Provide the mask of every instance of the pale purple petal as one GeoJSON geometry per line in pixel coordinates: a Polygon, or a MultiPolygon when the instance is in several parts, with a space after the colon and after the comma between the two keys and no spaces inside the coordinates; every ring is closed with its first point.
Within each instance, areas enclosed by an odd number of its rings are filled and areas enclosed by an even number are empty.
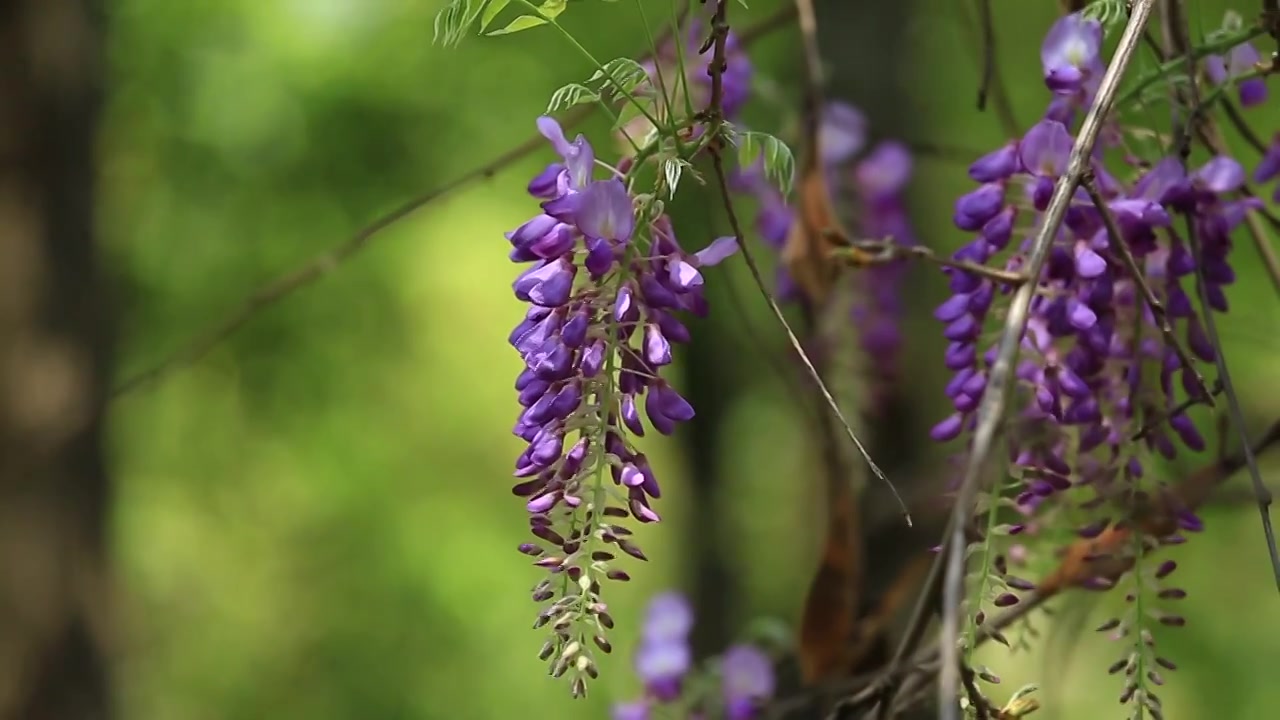
{"type": "Polygon", "coordinates": [[[621,180],[614,178],[589,184],[578,194],[581,199],[575,215],[576,223],[583,233],[589,237],[626,243],[630,238],[634,229],[634,220],[632,200],[621,180]]]}
{"type": "Polygon", "coordinates": [[[714,266],[736,253],[739,247],[736,236],[724,236],[714,240],[706,247],[694,254],[699,266],[714,266]]]}

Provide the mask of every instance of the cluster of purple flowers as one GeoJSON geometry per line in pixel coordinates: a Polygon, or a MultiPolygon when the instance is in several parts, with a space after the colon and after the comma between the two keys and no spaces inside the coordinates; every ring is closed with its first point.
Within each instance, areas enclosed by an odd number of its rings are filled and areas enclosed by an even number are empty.
{"type": "MultiPolygon", "coordinates": [[[[1157,320],[1115,245],[1124,242],[1194,356],[1211,363],[1215,353],[1183,282],[1201,268],[1213,311],[1227,311],[1225,287],[1236,279],[1229,261],[1230,234],[1257,200],[1235,197],[1245,182],[1245,169],[1233,158],[1220,155],[1189,173],[1175,156],[1150,164],[1135,162],[1135,180],[1126,181],[1109,174],[1099,161],[1093,168],[1095,182],[1124,237],[1110,237],[1101,214],[1082,188],[1076,195],[1038,284],[1023,345],[1027,353],[1015,373],[1030,397],[1021,419],[1035,423],[1038,431],[1019,438],[1012,454],[1015,473],[1026,478],[1019,504],[1033,508],[1056,493],[1080,484],[1105,492],[1120,471],[1131,481],[1143,475],[1142,453],[1128,441],[1144,422],[1164,418],[1178,407],[1174,376],[1183,367],[1178,354],[1157,331],[1157,320]],[[1174,221],[1175,215],[1187,218],[1200,247],[1198,257],[1174,221]],[[1157,382],[1144,381],[1144,362],[1158,368],[1157,382]]],[[[1064,172],[1073,139],[1066,123],[1092,93],[1101,74],[1101,25],[1072,14],[1054,24],[1043,49],[1046,84],[1058,94],[1045,117],[1024,135],[974,162],[968,174],[982,185],[956,201],[954,224],[978,235],[954,257],[1015,272],[1023,266],[1030,238],[1006,256],[1020,216],[1031,216],[1032,223],[1046,207],[1056,178],[1064,172]]],[[[996,345],[979,350],[996,295],[1012,291],[989,276],[962,270],[948,270],[952,296],[934,311],[949,341],[944,364],[956,374],[946,389],[956,411],[932,429],[935,440],[948,441],[973,428],[996,345]]],[[[1166,424],[1188,449],[1203,450],[1204,441],[1186,412],[1172,412],[1166,424]]],[[[1176,448],[1164,427],[1152,427],[1145,437],[1145,449],[1172,458],[1176,448]]],[[[1193,373],[1182,372],[1182,384],[1188,394],[1199,395],[1193,373]]],[[[1106,133],[1100,144],[1123,149],[1120,132],[1106,133]]]]}
{"type": "Polygon", "coordinates": [[[573,669],[575,693],[585,691],[583,675],[593,676],[596,669],[586,642],[608,649],[602,633],[612,621],[599,594],[602,579],[626,580],[626,572],[613,567],[613,547],[637,558],[645,558],[616,519],[629,516],[643,523],[660,519],[650,503],[660,495],[659,485],[645,454],[637,450],[629,438],[645,434],[641,408],[654,430],[666,434],[695,415],[692,406],[659,374],[672,360],[672,343],[687,342],[690,334],[675,314],[680,311],[706,314],[701,268],[719,263],[737,249],[734,238],[721,238],[697,253],[686,253],[677,242],[668,219],[637,200],[616,168],[608,179],[597,180],[595,151],[582,135],[570,142],[554,119],[542,117],[537,127],[561,156],[529,184],[530,195],[543,200],[541,213],[508,234],[512,261],[533,264],[512,283],[516,297],[530,305],[524,320],[511,332],[510,341],[525,363],[515,385],[523,408],[512,431],[529,444],[516,461],[514,494],[526,499],[532,531],[540,542],[521,545],[521,551],[536,558],[535,564],[570,582],[544,580],[532,591],[536,602],[555,601],[539,615],[538,625],[550,624],[556,635],[543,650],[557,676],[573,669]]]}
{"type": "MultiPolygon", "coordinates": [[[[1236,280],[1231,263],[1232,232],[1260,202],[1244,192],[1247,172],[1238,160],[1221,154],[1192,169],[1172,155],[1150,163],[1138,159],[1118,118],[1109,118],[1094,156],[1092,177],[1105,209],[1096,207],[1084,187],[1075,194],[1036,285],[1014,381],[1025,398],[1009,436],[1009,474],[1019,486],[1015,502],[1025,521],[1008,532],[1033,534],[1069,504],[1048,500],[1085,497],[1075,506],[1097,511],[1079,535],[1093,538],[1112,522],[1116,501],[1162,492],[1160,483],[1141,483],[1149,455],[1174,458],[1178,445],[1201,452],[1206,443],[1178,396],[1200,397],[1202,389],[1192,368],[1184,367],[1180,347],[1169,342],[1143,292],[1144,282],[1162,305],[1176,336],[1195,359],[1212,364],[1216,354],[1188,288],[1202,278],[1209,312],[1227,312],[1225,288],[1236,280]],[[1102,163],[1110,152],[1123,159],[1126,170],[1113,176],[1102,163]],[[1129,250],[1140,276],[1131,271],[1122,251],[1129,250]],[[1108,233],[1108,216],[1121,236],[1108,233]]],[[[1008,272],[1022,270],[1033,234],[1074,144],[1071,127],[1079,111],[1091,103],[1104,70],[1101,24],[1074,13],[1055,22],[1041,49],[1045,83],[1054,94],[1044,118],[1023,135],[975,161],[968,174],[980,186],[956,200],[953,223],[976,236],[953,257],[1008,272]]],[[[943,362],[955,374],[945,390],[955,411],[932,428],[932,438],[945,443],[973,430],[997,347],[983,331],[997,314],[996,299],[1014,290],[994,275],[948,268],[951,295],[934,313],[949,341],[943,362]]],[[[1139,685],[1143,658],[1170,669],[1173,664],[1150,653],[1150,635],[1133,612],[1102,627],[1125,636],[1141,635],[1141,648],[1115,667],[1130,674],[1123,701],[1159,702],[1139,685]]],[[[1258,53],[1246,44],[1230,50],[1226,60],[1210,58],[1205,72],[1213,79],[1216,66],[1227,68],[1219,81],[1238,76],[1258,53]]],[[[1170,562],[1155,568],[1135,568],[1135,582],[1163,600],[1183,597],[1183,590],[1154,588],[1174,567],[1170,562]]],[[[1280,175],[1280,136],[1253,175],[1258,183],[1280,175]]],[[[1181,531],[1199,531],[1200,519],[1171,501],[1181,531]]],[[[1267,87],[1240,83],[1243,104],[1257,104],[1267,87]]],[[[1164,625],[1181,625],[1183,618],[1146,609],[1164,625]]],[[[1146,540],[1125,554],[1135,562],[1151,548],[1146,540]]],[[[1146,682],[1161,683],[1158,672],[1148,663],[1146,682]]],[[[1016,596],[1005,594],[999,606],[1017,603],[1016,596]]],[[[1158,539],[1162,543],[1182,542],[1178,536],[1158,539]]]]}
{"type": "Polygon", "coordinates": [[[694,620],[692,609],[684,597],[674,592],[653,597],[648,608],[640,644],[635,656],[635,670],[644,684],[645,694],[641,700],[615,704],[612,716],[614,720],[649,720],[657,709],[679,702],[692,709],[691,717],[705,717],[712,706],[722,711],[711,716],[731,720],[750,720],[758,716],[761,703],[771,698],[775,689],[774,665],[767,655],[754,646],[742,644],[730,647],[721,657],[719,663],[719,698],[689,696],[686,680],[693,670],[692,653],[688,639],[694,620]]]}
{"type": "MultiPolygon", "coordinates": [[[[861,238],[890,241],[903,247],[917,244],[908,216],[904,196],[912,171],[912,155],[904,144],[894,141],[880,142],[856,162],[852,162],[867,148],[867,121],[860,111],[844,102],[830,101],[824,106],[819,125],[819,160],[826,176],[826,184],[845,213],[840,222],[861,238]]],[[[853,324],[857,330],[873,376],[869,386],[873,393],[881,393],[897,385],[902,345],[902,285],[907,268],[903,260],[892,260],[849,274],[845,280],[854,287],[853,324]]],[[[766,179],[762,161],[752,166],[738,169],[732,178],[735,190],[753,195],[759,205],[754,225],[762,238],[773,250],[782,251],[800,219],[780,191],[766,179]]],[[[784,266],[777,271],[776,294],[781,301],[798,299],[798,289],[784,266]]],[[[870,407],[878,406],[873,398],[870,407]]]]}

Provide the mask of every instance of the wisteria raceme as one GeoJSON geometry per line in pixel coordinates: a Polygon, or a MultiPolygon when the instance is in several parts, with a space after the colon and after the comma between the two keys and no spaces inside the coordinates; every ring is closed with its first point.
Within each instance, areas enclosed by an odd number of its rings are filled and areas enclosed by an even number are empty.
{"type": "Polygon", "coordinates": [[[645,423],[664,435],[695,415],[689,402],[661,377],[662,368],[672,362],[672,344],[688,342],[689,332],[677,317],[678,311],[706,314],[701,268],[717,264],[738,248],[734,238],[721,238],[694,254],[682,250],[666,217],[632,194],[616,169],[608,179],[595,179],[595,151],[583,135],[568,141],[557,121],[543,116],[537,126],[561,157],[530,183],[529,193],[542,201],[542,213],[508,234],[513,262],[533,263],[513,284],[515,296],[531,306],[509,339],[526,364],[515,384],[522,410],[512,431],[529,444],[516,462],[514,494],[525,499],[535,542],[520,548],[553,575],[533,590],[534,601],[551,603],[538,617],[537,626],[550,625],[554,635],[542,651],[556,676],[572,672],[574,693],[585,693],[585,680],[597,672],[590,645],[609,652],[605,632],[613,622],[600,595],[602,580],[627,580],[626,572],[614,566],[616,551],[645,560],[620,520],[629,516],[642,523],[659,520],[651,502],[660,496],[659,483],[644,453],[636,450],[630,438],[644,435],[645,423]]]}
{"type": "Polygon", "coordinates": [[[725,720],[752,720],[759,717],[762,704],[773,696],[775,685],[773,661],[764,652],[752,645],[740,644],[729,647],[719,659],[719,697],[703,696],[706,683],[693,684],[686,682],[695,671],[689,639],[694,619],[692,608],[684,597],[677,593],[664,593],[650,600],[634,661],[635,671],[645,686],[642,699],[614,704],[612,712],[612,720],[647,720],[665,716],[677,707],[691,709],[694,717],[716,717],[725,720]],[[721,712],[709,712],[714,706],[721,712]]]}
{"type": "MultiPolygon", "coordinates": [[[[859,238],[886,240],[903,247],[917,244],[903,197],[912,172],[912,156],[904,144],[894,141],[883,141],[852,163],[867,146],[867,121],[861,112],[849,104],[832,100],[824,105],[819,124],[819,160],[827,177],[826,184],[841,206],[851,211],[840,220],[859,238]]],[[[852,319],[874,379],[869,385],[873,393],[887,393],[896,385],[901,365],[899,355],[902,345],[902,286],[907,268],[903,260],[889,260],[847,275],[846,281],[855,289],[852,319]]],[[[767,181],[760,163],[736,170],[732,179],[735,190],[752,194],[757,200],[756,228],[761,238],[771,247],[781,252],[799,219],[780,191],[767,181]]],[[[784,266],[778,269],[775,293],[782,300],[798,299],[798,289],[784,266]]],[[[869,406],[878,406],[874,397],[869,406]]]]}
{"type": "MultiPolygon", "coordinates": [[[[1112,117],[1100,137],[1091,173],[1106,210],[1099,211],[1083,187],[1075,193],[1036,286],[1014,381],[1024,402],[1009,437],[1009,475],[1017,483],[1016,506],[1024,522],[1006,527],[1006,534],[1031,534],[1078,507],[1090,512],[1091,523],[1078,531],[1082,537],[1096,537],[1111,521],[1127,520],[1116,506],[1163,492],[1161,484],[1143,480],[1151,454],[1174,458],[1179,445],[1197,453],[1206,443],[1179,397],[1201,397],[1197,374],[1183,365],[1178,346],[1169,342],[1139,287],[1143,278],[1166,311],[1176,337],[1200,362],[1213,363],[1216,353],[1192,298],[1197,274],[1203,275],[1210,313],[1229,310],[1224,288],[1234,282],[1231,233],[1260,201],[1240,195],[1247,173],[1238,160],[1221,154],[1190,170],[1173,154],[1151,162],[1136,159],[1120,121],[1112,117]],[[1125,171],[1113,176],[1102,163],[1112,153],[1125,163],[1125,171]],[[1142,277],[1130,272],[1121,250],[1129,249],[1142,277]],[[1121,237],[1112,237],[1106,226],[1107,215],[1113,217],[1121,237]]],[[[955,201],[954,225],[977,235],[953,257],[1013,273],[1025,266],[1033,232],[1067,163],[1074,142],[1071,127],[1076,112],[1090,102],[1104,69],[1101,53],[1103,29],[1099,22],[1074,13],[1058,20],[1046,36],[1042,53],[1045,84],[1055,95],[1044,117],[1019,138],[991,151],[970,165],[969,176],[980,185],[955,201]]],[[[933,439],[947,443],[972,431],[998,348],[986,331],[999,316],[998,299],[1014,288],[977,271],[948,268],[951,296],[934,311],[949,344],[943,362],[955,374],[945,390],[955,411],[932,428],[933,439]]],[[[1138,545],[1123,552],[1134,565],[1136,603],[1164,573],[1142,570],[1152,546],[1138,545]]],[[[1150,591],[1146,610],[1110,626],[1140,636],[1142,615],[1152,616],[1155,600],[1181,597],[1182,590],[1150,591]]],[[[1280,174],[1280,150],[1273,146],[1253,175],[1262,183],[1280,174]]],[[[1162,494],[1177,513],[1180,529],[1195,532],[1203,526],[1196,515],[1162,494]]],[[[1149,653],[1149,634],[1134,652],[1128,672],[1142,674],[1142,657],[1163,664],[1149,653]]],[[[1154,695],[1135,682],[1127,685],[1125,699],[1151,703],[1154,695]]],[[[1254,58],[1256,52],[1238,45],[1227,57],[1254,58]]],[[[1255,100],[1266,92],[1240,84],[1241,94],[1255,100]]],[[[997,607],[1018,603],[1016,594],[996,596],[997,607]]],[[[1163,625],[1181,625],[1179,616],[1160,616],[1163,625]]],[[[1226,61],[1230,73],[1238,72],[1245,60],[1226,61]]],[[[1111,580],[1086,580],[1086,586],[1110,587],[1111,580]]]]}

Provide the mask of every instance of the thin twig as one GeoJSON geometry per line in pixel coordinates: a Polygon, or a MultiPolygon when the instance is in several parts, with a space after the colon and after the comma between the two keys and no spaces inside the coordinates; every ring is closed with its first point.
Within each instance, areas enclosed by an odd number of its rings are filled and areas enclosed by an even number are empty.
{"type": "MultiPolygon", "coordinates": [[[[811,145],[810,154],[816,156],[812,148],[816,146],[819,133],[825,83],[820,47],[818,42],[816,17],[812,0],[794,0],[797,15],[804,61],[804,120],[806,136],[811,145]]],[[[813,162],[819,161],[814,157],[813,162]]]]}
{"type": "MultiPolygon", "coordinates": [[[[943,632],[940,641],[942,660],[938,689],[942,720],[954,720],[956,711],[950,700],[956,696],[958,660],[958,613],[963,590],[964,560],[964,526],[1002,418],[1013,368],[1027,321],[1036,283],[1028,282],[1018,289],[1009,308],[996,359],[991,368],[988,388],[979,407],[972,448],[952,514],[949,536],[944,543],[947,566],[943,592],[943,632]]],[[[1125,29],[1072,149],[1066,172],[1058,181],[1031,249],[1026,271],[1033,278],[1038,278],[1071,200],[1091,162],[1090,158],[1103,122],[1110,111],[1121,79],[1139,42],[1155,0],[1134,0],[1125,29]]]]}
{"type": "Polygon", "coordinates": [[[1271,36],[1276,42],[1278,50],[1275,54],[1276,58],[1280,58],[1280,0],[1261,0],[1263,20],[1271,36]]]}
{"type": "Polygon", "coordinates": [[[1224,97],[1219,101],[1232,125],[1246,141],[1260,154],[1266,154],[1267,146],[1249,124],[1234,102],[1224,97]]]}
{"type": "Polygon", "coordinates": [[[981,692],[976,683],[976,674],[974,670],[966,665],[962,665],[960,669],[960,676],[971,706],[974,710],[976,720],[989,720],[990,716],[988,700],[981,692]]]}
{"type": "Polygon", "coordinates": [[[716,0],[715,12],[713,16],[710,43],[713,48],[713,57],[707,72],[711,80],[710,98],[708,107],[704,114],[710,139],[707,145],[730,227],[737,240],[741,253],[756,284],[775,317],[783,328],[789,341],[826,403],[874,474],[888,486],[901,508],[905,522],[910,526],[911,518],[905,502],[896,488],[874,461],[854,431],[770,292],[755,261],[734,208],[723,161],[724,123],[722,106],[723,90],[723,74],[726,67],[726,45],[729,28],[727,18],[728,0],[716,0]]]}
{"type": "MultiPolygon", "coordinates": [[[[189,340],[177,350],[149,368],[127,377],[111,391],[111,401],[157,382],[173,372],[197,363],[260,313],[324,277],[369,245],[387,229],[432,203],[450,195],[473,182],[491,178],[504,169],[546,147],[546,141],[539,135],[533,135],[507,151],[438,187],[410,199],[368,223],[347,240],[312,258],[294,269],[259,287],[223,318],[189,340]]],[[[759,23],[746,28],[739,35],[740,42],[747,44],[790,23],[795,18],[795,7],[786,6],[759,23]]],[[[593,113],[593,106],[581,106],[566,114],[560,121],[566,131],[581,124],[593,113]]],[[[660,45],[674,30],[669,27],[657,40],[660,45]]]]}
{"type": "MultiPolygon", "coordinates": [[[[1170,419],[1182,413],[1201,402],[1199,398],[1189,397],[1168,410],[1149,420],[1136,432],[1131,436],[1131,440],[1135,442],[1142,440],[1170,419]]],[[[1223,387],[1220,379],[1216,379],[1210,389],[1211,394],[1215,397],[1221,393],[1223,387]]]]}
{"type": "Polygon", "coordinates": [[[1147,282],[1119,228],[1115,218],[1097,188],[1091,175],[1086,175],[1083,185],[1102,218],[1106,230],[1111,239],[1110,246],[1115,249],[1126,269],[1133,279],[1149,308],[1166,345],[1173,349],[1182,365],[1183,372],[1191,375],[1199,394],[1199,400],[1211,406],[1214,405],[1212,394],[1206,385],[1203,377],[1197,369],[1193,360],[1177,338],[1169,321],[1165,307],[1147,282]]]}
{"type": "Polygon", "coordinates": [[[995,56],[996,52],[994,26],[990,17],[990,7],[985,0],[979,0],[982,4],[978,10],[985,14],[981,28],[975,28],[967,2],[956,2],[956,8],[965,31],[969,35],[970,45],[978,45],[978,60],[982,76],[980,90],[980,102],[979,109],[983,109],[987,92],[994,101],[996,114],[1006,135],[1011,138],[1020,137],[1019,127],[1009,94],[1003,80],[995,56]]]}
{"type": "Polygon", "coordinates": [[[878,240],[851,240],[840,238],[842,244],[847,244],[848,248],[837,248],[832,255],[856,266],[886,263],[908,258],[926,261],[948,268],[958,269],[981,276],[1011,287],[1020,286],[1029,280],[1029,275],[1021,272],[1002,270],[970,261],[952,259],[937,255],[932,249],[925,246],[915,245],[908,246],[895,243],[892,239],[878,240]]]}
{"type": "Polygon", "coordinates": [[[977,99],[977,108],[980,112],[985,110],[996,67],[996,46],[994,24],[990,0],[977,0],[979,8],[979,21],[981,34],[982,54],[982,74],[977,99]]]}

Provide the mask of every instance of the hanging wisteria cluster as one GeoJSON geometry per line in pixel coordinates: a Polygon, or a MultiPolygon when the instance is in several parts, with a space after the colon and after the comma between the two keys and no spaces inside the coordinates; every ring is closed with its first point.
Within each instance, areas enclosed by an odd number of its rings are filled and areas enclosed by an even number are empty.
{"type": "MultiPolygon", "coordinates": [[[[1135,541],[1107,551],[1132,567],[1125,596],[1130,610],[1100,627],[1132,645],[1112,671],[1126,674],[1121,702],[1135,702],[1159,717],[1161,701],[1151,688],[1164,682],[1158,668],[1172,669],[1173,663],[1156,654],[1148,623],[1181,626],[1184,618],[1159,606],[1186,595],[1180,588],[1159,587],[1176,565],[1144,561],[1156,544],[1182,543],[1181,533],[1202,530],[1201,520],[1146,474],[1152,455],[1172,459],[1181,447],[1197,453],[1207,446],[1183,399],[1207,400],[1208,390],[1193,362],[1216,360],[1203,313],[1229,310],[1224,288],[1234,282],[1231,233],[1261,201],[1242,193],[1247,171],[1236,158],[1221,154],[1189,169],[1175,147],[1151,153],[1117,114],[1106,120],[1089,177],[1101,206],[1084,186],[1076,192],[1035,288],[1015,378],[1015,397],[1022,397],[1008,434],[1008,474],[1014,483],[1013,505],[1020,519],[1000,527],[1009,548],[1068,523],[1084,538],[1094,538],[1116,523],[1141,523],[1123,508],[1140,507],[1152,497],[1176,516],[1175,533],[1135,541]],[[1196,284],[1202,284],[1208,308],[1197,309],[1196,284]]],[[[1016,274],[1026,265],[1033,235],[1071,153],[1075,119],[1091,105],[1104,70],[1102,23],[1074,13],[1057,20],[1046,37],[1041,54],[1045,83],[1053,95],[1044,117],[1019,138],[976,160],[968,174],[979,186],[956,200],[953,218],[956,228],[976,234],[953,258],[1016,274]]],[[[988,331],[1001,314],[1000,299],[1015,289],[993,274],[948,268],[951,295],[934,312],[949,343],[943,361],[954,375],[945,389],[955,411],[932,429],[933,439],[948,442],[972,433],[998,348],[988,331]]],[[[1204,72],[1214,83],[1238,82],[1241,105],[1265,102],[1267,86],[1244,76],[1259,55],[1239,30],[1225,57],[1212,54],[1204,59],[1204,72]]],[[[999,573],[988,586],[996,607],[1015,606],[1020,598],[1007,590],[1034,591],[1034,584],[999,573]]],[[[1085,587],[1108,588],[1117,582],[1100,571],[1077,579],[1085,587]]],[[[1280,172],[1272,151],[1254,173],[1260,183],[1280,172]]]]}
{"type": "MultiPolygon", "coordinates": [[[[610,651],[606,631],[614,624],[602,595],[602,582],[630,577],[615,563],[619,553],[646,560],[626,524],[628,518],[643,524],[660,520],[652,504],[662,493],[649,459],[632,442],[649,428],[666,435],[694,417],[694,408],[661,374],[673,361],[673,346],[690,340],[679,314],[706,315],[703,269],[718,264],[738,249],[735,237],[720,237],[695,253],[684,251],[657,196],[636,191],[644,157],[629,155],[615,166],[598,159],[590,142],[582,134],[570,141],[554,118],[541,117],[537,127],[560,157],[530,182],[528,193],[541,201],[541,213],[509,234],[512,261],[532,264],[513,284],[515,296],[531,306],[509,337],[525,365],[515,384],[522,408],[513,432],[529,444],[516,461],[514,494],[526,499],[534,541],[520,547],[551,575],[533,588],[533,600],[546,604],[534,625],[552,628],[541,654],[555,676],[571,674],[574,695],[584,694],[587,680],[598,673],[594,650],[610,651]]],[[[634,90],[636,97],[650,96],[649,108],[660,111],[673,105],[659,90],[666,82],[688,87],[688,98],[705,103],[706,55],[697,54],[698,35],[690,31],[680,52],[663,51],[634,90]],[[676,57],[700,58],[687,66],[685,81],[677,80],[676,57]]],[[[744,98],[751,69],[740,54],[726,77],[727,97],[744,98]]]]}

